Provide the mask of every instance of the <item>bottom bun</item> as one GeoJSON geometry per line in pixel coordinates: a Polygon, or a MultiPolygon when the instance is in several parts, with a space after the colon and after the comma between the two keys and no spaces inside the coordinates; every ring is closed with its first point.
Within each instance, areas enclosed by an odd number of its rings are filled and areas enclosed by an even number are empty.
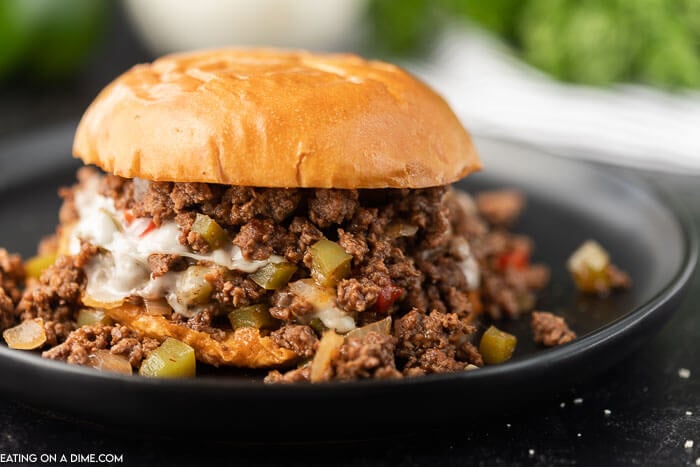
{"type": "Polygon", "coordinates": [[[114,320],[145,335],[162,341],[169,336],[185,343],[194,349],[197,360],[215,366],[233,366],[247,368],[267,368],[284,366],[293,362],[297,355],[290,350],[278,346],[270,337],[261,335],[259,330],[255,328],[240,328],[233,331],[222,331],[224,338],[215,340],[209,333],[193,330],[184,325],[171,322],[163,316],[147,314],[144,308],[136,305],[125,305],[104,311],[114,320]]]}

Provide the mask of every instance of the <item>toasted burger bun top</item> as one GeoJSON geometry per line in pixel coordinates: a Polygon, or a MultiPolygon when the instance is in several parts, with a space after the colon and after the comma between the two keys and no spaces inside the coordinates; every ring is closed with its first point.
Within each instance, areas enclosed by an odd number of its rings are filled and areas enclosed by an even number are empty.
{"type": "Polygon", "coordinates": [[[448,184],[481,167],[469,136],[444,100],[425,85],[395,66],[350,55],[319,55],[298,51],[222,49],[164,56],[151,64],[137,65],[107,86],[89,107],[78,126],[73,148],[74,156],[114,174],[157,181],[201,182],[264,187],[370,188],[416,188],[448,184]]]}

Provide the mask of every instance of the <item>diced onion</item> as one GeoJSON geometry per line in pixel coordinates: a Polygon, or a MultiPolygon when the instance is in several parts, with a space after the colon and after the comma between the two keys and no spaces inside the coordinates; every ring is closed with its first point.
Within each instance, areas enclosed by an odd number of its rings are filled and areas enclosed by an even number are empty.
{"type": "Polygon", "coordinates": [[[84,293],[81,299],[82,303],[87,307],[102,309],[111,309],[116,308],[124,304],[124,300],[109,301],[105,301],[97,299],[92,297],[86,293],[84,293]]]}
{"type": "Polygon", "coordinates": [[[327,328],[333,329],[341,333],[345,333],[355,329],[355,322],[352,316],[348,314],[337,306],[335,298],[335,289],[328,287],[322,287],[316,284],[313,280],[307,279],[303,279],[289,283],[289,287],[291,292],[305,299],[313,305],[315,313],[313,317],[320,319],[327,328]]]}
{"type": "Polygon", "coordinates": [[[43,320],[40,318],[30,320],[26,320],[14,327],[8,329],[3,332],[3,337],[9,347],[13,349],[26,350],[31,350],[39,348],[46,342],[47,338],[43,320]]]}
{"type": "Polygon", "coordinates": [[[335,333],[333,330],[326,331],[319,342],[317,351],[311,363],[310,382],[318,382],[327,379],[332,360],[336,357],[344,341],[344,337],[335,333]]]}
{"type": "Polygon", "coordinates": [[[567,263],[567,267],[573,277],[577,288],[583,292],[596,293],[603,293],[609,290],[610,286],[610,278],[606,272],[610,264],[610,259],[606,250],[599,244],[593,240],[589,240],[584,243],[572,254],[567,263]]]}
{"type": "Polygon", "coordinates": [[[376,332],[380,334],[389,335],[391,331],[392,320],[390,316],[388,316],[381,320],[371,323],[360,328],[355,329],[349,332],[345,337],[348,338],[352,337],[361,338],[370,332],[376,332]]]}
{"type": "Polygon", "coordinates": [[[78,316],[76,322],[77,326],[79,327],[102,324],[104,325],[108,325],[112,324],[112,320],[107,316],[105,311],[101,309],[87,308],[83,308],[78,312],[78,316]]]}
{"type": "Polygon", "coordinates": [[[212,272],[212,269],[202,266],[191,266],[179,276],[176,285],[176,292],[178,301],[184,305],[200,305],[209,301],[213,288],[211,284],[205,277],[212,272]]]}
{"type": "Polygon", "coordinates": [[[151,315],[170,316],[173,311],[171,307],[165,299],[144,299],[144,303],[147,314],[151,315]]]}
{"type": "Polygon", "coordinates": [[[319,287],[314,281],[307,279],[302,279],[289,283],[289,289],[295,294],[302,297],[314,305],[322,305],[333,300],[334,298],[334,288],[319,287]]]}
{"type": "Polygon", "coordinates": [[[401,237],[410,237],[415,235],[418,231],[418,227],[414,225],[401,222],[393,223],[387,226],[386,232],[387,236],[393,239],[401,237]]]}
{"type": "Polygon", "coordinates": [[[131,365],[126,357],[119,355],[112,354],[109,350],[103,349],[99,349],[87,357],[89,361],[88,366],[89,366],[98,370],[132,375],[132,369],[131,365]]]}
{"type": "Polygon", "coordinates": [[[587,240],[572,254],[567,263],[567,267],[572,273],[579,274],[584,274],[590,271],[596,272],[603,271],[609,265],[610,261],[608,253],[600,244],[593,240],[587,240]]]}

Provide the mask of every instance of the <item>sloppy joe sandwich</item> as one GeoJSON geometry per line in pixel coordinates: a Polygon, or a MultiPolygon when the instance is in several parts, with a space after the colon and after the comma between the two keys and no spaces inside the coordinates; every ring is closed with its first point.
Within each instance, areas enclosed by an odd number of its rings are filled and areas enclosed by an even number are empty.
{"type": "Polygon", "coordinates": [[[73,152],[89,166],[79,170],[77,184],[60,192],[64,199],[56,236],[43,242],[28,274],[38,276],[10,301],[3,321],[9,346],[42,349],[44,357],[115,371],[155,376],[191,376],[197,364],[269,369],[268,382],[316,381],[399,377],[478,368],[485,363],[475,339],[482,313],[493,319],[532,310],[536,291],[547,283],[547,268],[529,263],[532,241],[507,230],[524,204],[518,192],[489,193],[477,200],[449,186],[481,167],[471,139],[443,98],[399,67],[354,56],[268,50],[223,49],[167,56],[127,71],[102,91],[83,116],[76,133],[73,152]]]}

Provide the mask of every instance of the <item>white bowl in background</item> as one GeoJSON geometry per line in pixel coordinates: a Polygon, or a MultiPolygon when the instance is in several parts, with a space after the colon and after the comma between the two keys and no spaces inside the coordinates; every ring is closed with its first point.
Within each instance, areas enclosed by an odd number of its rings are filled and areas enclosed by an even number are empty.
{"type": "Polygon", "coordinates": [[[329,51],[347,49],[358,39],[363,17],[366,12],[368,0],[131,0],[125,0],[126,10],[131,21],[149,48],[157,54],[229,45],[287,47],[329,51]]]}

